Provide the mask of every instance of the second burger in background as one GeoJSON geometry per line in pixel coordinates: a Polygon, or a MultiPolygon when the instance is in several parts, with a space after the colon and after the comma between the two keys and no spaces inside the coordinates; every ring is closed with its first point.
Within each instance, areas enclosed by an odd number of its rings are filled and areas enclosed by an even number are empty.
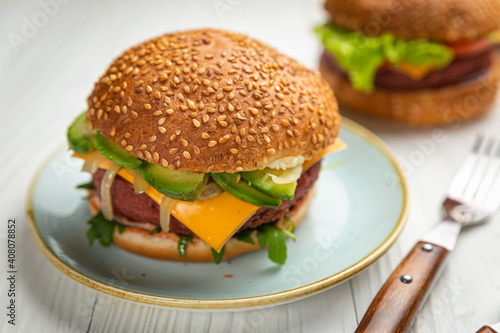
{"type": "Polygon", "coordinates": [[[403,0],[399,1],[326,0],[325,7],[330,17],[330,22],[315,29],[326,50],[320,60],[320,71],[335,91],[340,104],[352,109],[371,115],[417,125],[433,125],[452,122],[477,116],[487,111],[495,98],[500,72],[500,60],[495,46],[498,42],[498,28],[500,24],[500,2],[496,0],[457,0],[443,1],[425,0],[421,1],[403,0]]]}

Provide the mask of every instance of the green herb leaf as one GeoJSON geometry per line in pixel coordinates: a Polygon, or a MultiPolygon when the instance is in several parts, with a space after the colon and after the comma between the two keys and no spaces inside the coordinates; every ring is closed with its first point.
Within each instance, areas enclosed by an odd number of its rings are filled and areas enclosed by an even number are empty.
{"type": "Polygon", "coordinates": [[[215,251],[212,247],[211,249],[212,255],[215,263],[218,264],[221,262],[224,254],[225,249],[225,245],[221,250],[220,252],[215,251]]]}
{"type": "Polygon", "coordinates": [[[257,230],[257,234],[258,244],[261,249],[265,247],[266,247],[267,243],[267,237],[264,229],[262,228],[258,228],[257,230]]]}
{"type": "Polygon", "coordinates": [[[289,237],[290,238],[295,242],[296,240],[296,236],[291,232],[285,229],[281,229],[285,236],[289,237]]]}
{"type": "Polygon", "coordinates": [[[77,186],[77,188],[82,189],[94,189],[93,183],[92,182],[88,182],[88,183],[81,184],[77,186]]]}
{"type": "Polygon", "coordinates": [[[112,234],[114,230],[116,224],[115,222],[106,220],[100,211],[96,216],[92,217],[90,221],[88,222],[91,226],[87,233],[87,236],[90,247],[94,242],[97,239],[102,246],[107,247],[111,244],[112,240],[112,234]]]}
{"type": "Polygon", "coordinates": [[[192,243],[192,236],[186,235],[180,235],[178,243],[178,248],[179,256],[181,257],[185,255],[188,243],[192,243]]]}
{"type": "Polygon", "coordinates": [[[248,229],[233,235],[233,239],[234,238],[240,241],[248,243],[254,245],[255,243],[251,236],[251,233],[254,231],[250,229],[248,229]]]}
{"type": "Polygon", "coordinates": [[[358,31],[349,31],[329,23],[315,28],[316,33],[322,41],[326,51],[334,55],[337,62],[347,73],[354,88],[361,91],[369,92],[373,90],[376,72],[382,63],[387,62],[394,66],[403,63],[407,63],[412,65],[429,66],[436,68],[442,68],[448,65],[454,58],[454,52],[445,45],[424,40],[408,40],[400,39],[389,33],[385,33],[378,36],[368,36],[358,31]]]}
{"type": "Polygon", "coordinates": [[[265,235],[267,239],[268,247],[268,256],[272,261],[282,265],[285,263],[287,255],[285,238],[285,234],[282,229],[276,227],[271,225],[265,225],[264,227],[265,235]]]}
{"type": "Polygon", "coordinates": [[[154,235],[156,233],[160,232],[162,229],[160,227],[156,227],[156,228],[150,231],[149,235],[154,235]]]}
{"type": "Polygon", "coordinates": [[[121,224],[116,223],[116,225],[118,229],[119,234],[122,234],[125,229],[125,226],[121,224]]]}

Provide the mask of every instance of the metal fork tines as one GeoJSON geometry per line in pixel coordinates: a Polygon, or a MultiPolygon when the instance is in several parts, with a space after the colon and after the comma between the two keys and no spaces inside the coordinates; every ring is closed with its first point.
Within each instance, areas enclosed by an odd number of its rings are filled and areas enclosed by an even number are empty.
{"type": "Polygon", "coordinates": [[[500,140],[498,137],[488,136],[482,134],[477,136],[473,149],[467,158],[464,164],[453,180],[448,192],[447,204],[444,205],[448,214],[458,222],[469,223],[476,223],[481,222],[488,218],[497,210],[500,203],[500,140]],[[454,205],[449,205],[450,201],[454,202],[454,205]]]}

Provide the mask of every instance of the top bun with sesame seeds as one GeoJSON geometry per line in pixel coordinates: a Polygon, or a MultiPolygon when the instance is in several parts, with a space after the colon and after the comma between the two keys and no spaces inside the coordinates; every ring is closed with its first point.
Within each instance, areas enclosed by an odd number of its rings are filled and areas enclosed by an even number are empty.
{"type": "Polygon", "coordinates": [[[88,119],[93,129],[99,130],[106,139],[117,144],[134,155],[149,162],[173,169],[209,172],[234,172],[261,169],[280,158],[301,156],[306,160],[312,159],[333,143],[338,133],[340,119],[336,100],[329,86],[319,75],[266,45],[243,35],[217,30],[206,29],[167,34],[142,43],[126,51],[113,61],[103,76],[96,82],[94,90],[88,99],[88,119]]]}

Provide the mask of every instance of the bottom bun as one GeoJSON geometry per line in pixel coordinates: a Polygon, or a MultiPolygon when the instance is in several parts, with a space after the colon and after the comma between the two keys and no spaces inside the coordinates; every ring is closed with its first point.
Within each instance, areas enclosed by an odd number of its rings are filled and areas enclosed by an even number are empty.
{"type": "Polygon", "coordinates": [[[488,70],[483,74],[474,79],[458,84],[439,88],[409,91],[375,88],[373,92],[366,93],[353,89],[349,81],[327,65],[323,58],[320,62],[320,71],[323,77],[332,87],[339,102],[343,106],[369,115],[415,125],[433,125],[446,124],[479,116],[486,112],[495,99],[500,73],[500,57],[499,52],[494,52],[492,56],[492,63],[488,70]]]}
{"type": "MultiPolygon", "coordinates": [[[[193,237],[192,242],[187,244],[185,256],[179,257],[178,247],[179,235],[174,233],[166,233],[162,231],[150,235],[150,230],[156,227],[148,228],[129,227],[132,225],[140,225],[135,222],[131,221],[115,216],[115,220],[129,226],[126,226],[122,233],[118,233],[118,228],[115,228],[113,235],[113,242],[121,248],[130,252],[144,256],[156,259],[189,262],[213,262],[213,258],[210,246],[197,237],[193,237]]],[[[232,238],[226,243],[223,260],[226,260],[253,251],[260,250],[255,231],[250,235],[254,241],[254,245],[232,238]]],[[[291,210],[288,217],[297,227],[305,217],[316,191],[316,185],[314,185],[308,193],[303,196],[291,210]]],[[[100,201],[98,196],[91,192],[89,200],[89,207],[93,215],[97,214],[100,209],[100,201]]]]}

